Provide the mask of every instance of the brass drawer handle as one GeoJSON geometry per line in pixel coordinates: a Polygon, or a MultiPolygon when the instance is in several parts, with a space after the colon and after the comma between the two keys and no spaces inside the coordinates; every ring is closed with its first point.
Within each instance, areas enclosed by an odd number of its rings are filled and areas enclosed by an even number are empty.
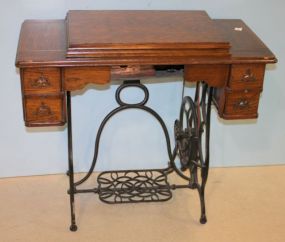
{"type": "Polygon", "coordinates": [[[41,117],[45,116],[49,116],[54,114],[53,113],[50,107],[43,102],[41,104],[36,110],[33,114],[37,116],[41,116],[41,117]]]}
{"type": "Polygon", "coordinates": [[[247,69],[241,80],[243,82],[255,82],[256,80],[256,78],[252,72],[251,69],[247,69]]]}
{"type": "Polygon", "coordinates": [[[249,104],[249,101],[245,99],[241,99],[239,100],[238,101],[238,102],[234,104],[234,108],[237,109],[244,109],[248,108],[249,104]]]}
{"type": "Polygon", "coordinates": [[[32,81],[31,86],[35,88],[46,88],[52,85],[50,83],[49,81],[46,77],[42,76],[41,76],[36,80],[32,81]]]}

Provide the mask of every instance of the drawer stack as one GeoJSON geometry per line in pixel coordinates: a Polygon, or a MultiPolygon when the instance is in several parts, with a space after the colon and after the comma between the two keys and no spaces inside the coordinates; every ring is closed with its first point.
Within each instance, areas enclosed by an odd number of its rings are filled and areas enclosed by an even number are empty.
{"type": "Polygon", "coordinates": [[[232,64],[230,70],[228,81],[226,86],[222,88],[216,88],[214,92],[214,102],[218,110],[220,117],[227,119],[246,119],[257,118],[258,112],[259,96],[262,91],[264,75],[265,68],[265,64],[232,64]]]}
{"type": "Polygon", "coordinates": [[[23,104],[24,118],[26,126],[32,127],[37,126],[53,126],[64,125],[66,120],[65,113],[65,97],[64,92],[62,87],[61,76],[61,68],[22,68],[21,71],[21,80],[22,88],[23,104]]]}

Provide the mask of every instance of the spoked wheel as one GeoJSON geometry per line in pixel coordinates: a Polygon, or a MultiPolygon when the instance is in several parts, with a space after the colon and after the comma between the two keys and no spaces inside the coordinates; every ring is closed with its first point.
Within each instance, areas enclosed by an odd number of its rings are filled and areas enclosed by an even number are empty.
{"type": "Polygon", "coordinates": [[[201,207],[201,216],[200,221],[203,225],[207,221],[206,217],[205,206],[204,193],[206,181],[207,181],[209,165],[209,149],[210,127],[211,104],[213,88],[202,82],[197,83],[195,98],[194,101],[188,96],[184,97],[181,106],[179,119],[175,121],[174,129],[176,145],[174,152],[174,156],[178,155],[180,159],[181,168],[180,170],[175,167],[176,172],[185,179],[189,181],[190,188],[197,188],[200,197],[201,207]],[[188,170],[190,171],[188,176],[184,173],[188,170]]]}
{"type": "Polygon", "coordinates": [[[181,169],[184,179],[186,175],[184,173],[188,168],[190,172],[190,177],[187,179],[194,185],[197,181],[197,165],[200,166],[197,164],[198,150],[198,142],[199,144],[198,135],[199,135],[198,128],[198,121],[196,109],[195,105],[190,96],[186,96],[183,100],[181,105],[179,119],[175,121],[175,125],[174,126],[176,146],[177,152],[180,159],[181,169]]]}

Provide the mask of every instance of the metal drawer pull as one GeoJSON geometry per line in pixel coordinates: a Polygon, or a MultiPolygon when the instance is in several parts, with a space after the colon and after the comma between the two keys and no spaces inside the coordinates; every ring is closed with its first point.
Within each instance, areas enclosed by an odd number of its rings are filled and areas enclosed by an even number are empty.
{"type": "Polygon", "coordinates": [[[50,82],[49,81],[46,77],[42,76],[41,76],[36,80],[32,81],[31,86],[35,88],[45,88],[51,86],[50,82]]]}
{"type": "Polygon", "coordinates": [[[37,116],[48,116],[53,115],[53,112],[52,112],[50,107],[43,102],[41,104],[36,110],[33,114],[37,116]]]}
{"type": "Polygon", "coordinates": [[[247,69],[241,80],[243,82],[255,82],[256,80],[256,78],[252,72],[251,69],[247,69]]]}
{"type": "Polygon", "coordinates": [[[249,105],[249,101],[245,99],[243,99],[239,100],[235,105],[234,103],[234,108],[237,109],[244,109],[248,107],[249,105]]]}

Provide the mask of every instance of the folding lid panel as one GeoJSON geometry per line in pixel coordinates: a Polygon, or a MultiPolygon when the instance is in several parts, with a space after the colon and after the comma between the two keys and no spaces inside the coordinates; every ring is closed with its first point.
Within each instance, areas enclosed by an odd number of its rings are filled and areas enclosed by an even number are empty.
{"type": "Polygon", "coordinates": [[[77,10],[68,12],[66,21],[67,27],[67,57],[106,57],[110,58],[114,57],[123,56],[127,57],[134,56],[157,56],[174,55],[206,55],[229,55],[229,44],[224,38],[219,29],[209,17],[205,11],[142,11],[138,10],[124,11],[83,11],[77,10]],[[186,52],[181,52],[182,48],[186,52]]]}

